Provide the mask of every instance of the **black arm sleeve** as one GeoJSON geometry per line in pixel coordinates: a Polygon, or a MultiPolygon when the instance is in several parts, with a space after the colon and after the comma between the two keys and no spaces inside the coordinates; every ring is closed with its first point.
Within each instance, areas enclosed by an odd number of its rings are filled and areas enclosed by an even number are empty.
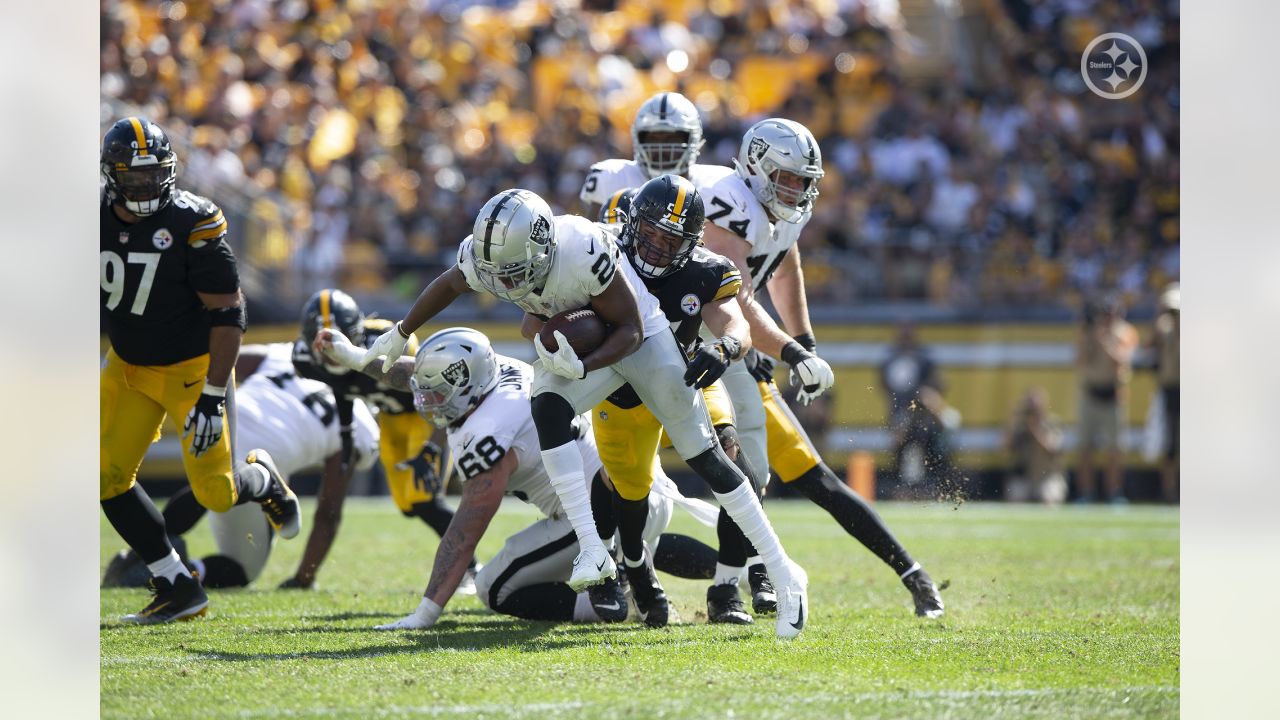
{"type": "Polygon", "coordinates": [[[190,246],[187,253],[187,275],[190,286],[198,292],[217,294],[235,293],[240,288],[236,259],[232,250],[225,237],[207,243],[200,247],[190,246]]]}

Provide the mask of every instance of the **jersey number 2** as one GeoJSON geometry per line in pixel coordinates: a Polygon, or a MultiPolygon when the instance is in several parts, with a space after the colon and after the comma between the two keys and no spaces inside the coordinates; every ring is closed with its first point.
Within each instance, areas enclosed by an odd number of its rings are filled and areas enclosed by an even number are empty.
{"type": "MultiPolygon", "coordinates": [[[[119,305],[123,297],[125,288],[125,260],[114,251],[102,251],[100,255],[100,285],[102,290],[108,294],[106,304],[107,310],[115,310],[119,305]]],[[[133,315],[143,315],[152,288],[161,253],[129,252],[126,260],[130,264],[138,264],[143,266],[141,278],[130,311],[133,315]]]]}

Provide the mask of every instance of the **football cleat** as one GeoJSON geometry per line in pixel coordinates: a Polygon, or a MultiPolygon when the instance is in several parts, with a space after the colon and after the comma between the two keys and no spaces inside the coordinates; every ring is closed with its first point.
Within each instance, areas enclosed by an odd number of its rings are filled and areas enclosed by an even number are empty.
{"type": "Polygon", "coordinates": [[[776,636],[780,638],[794,638],[802,631],[808,616],[807,587],[807,574],[798,564],[787,560],[788,576],[779,579],[777,598],[777,609],[778,615],[775,625],[776,636]]]}
{"type": "Polygon", "coordinates": [[[771,614],[777,611],[777,594],[764,566],[761,562],[748,567],[748,582],[752,592],[752,606],[755,614],[771,614]]]}
{"type": "Polygon", "coordinates": [[[301,527],[300,505],[297,497],[286,483],[276,467],[269,453],[261,449],[254,449],[246,456],[246,463],[256,464],[267,470],[269,477],[269,482],[266,494],[258,500],[272,528],[286,539],[293,538],[299,534],[301,527]]]}
{"type": "Polygon", "coordinates": [[[707,591],[707,604],[708,622],[715,624],[730,624],[745,625],[753,623],[753,618],[746,612],[736,584],[729,584],[711,585],[707,591]]]}
{"type": "Polygon", "coordinates": [[[180,575],[172,582],[165,578],[152,578],[150,585],[153,595],[151,602],[140,612],[124,616],[123,621],[139,624],[159,624],[179,620],[187,620],[207,613],[208,597],[198,579],[192,576],[180,575]]]}
{"type": "Polygon", "coordinates": [[[617,577],[617,566],[601,541],[594,544],[582,549],[573,562],[573,568],[571,576],[568,582],[569,587],[576,593],[584,591],[589,587],[601,584],[607,579],[617,577]]]}
{"type": "Polygon", "coordinates": [[[670,609],[668,599],[653,570],[647,560],[634,568],[624,563],[624,569],[630,583],[632,595],[640,619],[649,627],[664,627],[669,623],[670,609]]]}
{"type": "Polygon", "coordinates": [[[627,599],[621,584],[617,579],[609,578],[602,583],[588,588],[587,593],[592,608],[602,622],[615,623],[625,621],[628,615],[627,599]]]}
{"type": "Polygon", "coordinates": [[[472,567],[468,567],[455,592],[455,595],[470,596],[475,596],[477,593],[476,576],[482,566],[478,562],[472,567]]]}
{"type": "Polygon", "coordinates": [[[929,576],[923,569],[918,569],[901,580],[911,593],[915,606],[915,614],[920,617],[933,618],[943,617],[944,611],[944,606],[938,589],[929,576]]]}

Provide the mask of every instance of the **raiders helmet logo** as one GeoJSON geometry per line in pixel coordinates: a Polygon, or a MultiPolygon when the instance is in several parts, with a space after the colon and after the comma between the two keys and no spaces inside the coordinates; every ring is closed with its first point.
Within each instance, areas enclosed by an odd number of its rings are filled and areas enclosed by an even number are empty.
{"type": "Polygon", "coordinates": [[[770,146],[763,138],[757,137],[751,140],[748,149],[748,155],[754,162],[759,162],[770,149],[770,146]]]}
{"type": "Polygon", "coordinates": [[[462,387],[469,384],[470,378],[469,368],[464,360],[458,360],[451,364],[443,371],[442,376],[445,381],[456,387],[462,387]]]}
{"type": "Polygon", "coordinates": [[[550,224],[545,217],[539,216],[534,223],[530,235],[530,240],[539,244],[548,244],[550,237],[550,224]]]}

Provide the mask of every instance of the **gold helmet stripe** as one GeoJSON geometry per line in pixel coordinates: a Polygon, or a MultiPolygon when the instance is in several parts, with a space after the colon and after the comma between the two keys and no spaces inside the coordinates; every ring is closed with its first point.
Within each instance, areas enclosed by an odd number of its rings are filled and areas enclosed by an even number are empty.
{"type": "Polygon", "coordinates": [[[606,221],[609,223],[615,223],[618,221],[617,214],[617,210],[621,197],[626,193],[626,189],[622,189],[614,193],[614,194],[610,200],[606,213],[606,221]]]}
{"type": "Polygon", "coordinates": [[[687,192],[686,186],[682,184],[678,186],[678,193],[674,205],[673,211],[668,218],[671,222],[679,224],[683,214],[683,208],[686,200],[687,192]]]}
{"type": "Polygon", "coordinates": [[[322,318],[322,328],[331,328],[330,295],[330,290],[326,289],[321,291],[320,302],[320,310],[322,318]]]}
{"type": "Polygon", "coordinates": [[[145,134],[141,123],[137,117],[130,117],[129,120],[135,132],[139,155],[144,156],[148,155],[147,144],[145,134]]]}

